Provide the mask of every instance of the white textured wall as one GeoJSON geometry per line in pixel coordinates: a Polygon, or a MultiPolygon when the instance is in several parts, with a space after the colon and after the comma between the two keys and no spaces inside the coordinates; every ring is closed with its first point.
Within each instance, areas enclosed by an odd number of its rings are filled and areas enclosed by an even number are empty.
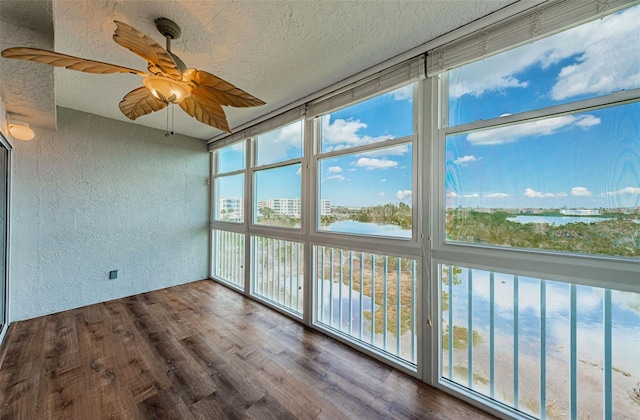
{"type": "Polygon", "coordinates": [[[12,322],[208,277],[208,175],[209,159],[205,142],[178,135],[167,139],[162,131],[62,108],[58,112],[58,131],[38,129],[35,140],[28,142],[14,142],[14,153],[10,298],[12,322]],[[108,280],[108,271],[118,269],[118,280],[108,280]]]}

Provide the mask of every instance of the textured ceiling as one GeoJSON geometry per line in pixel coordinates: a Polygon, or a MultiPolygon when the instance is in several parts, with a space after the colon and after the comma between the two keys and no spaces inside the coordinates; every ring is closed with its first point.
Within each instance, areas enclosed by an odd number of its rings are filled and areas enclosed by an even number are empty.
{"type": "MultiPolygon", "coordinates": [[[[182,36],[172,42],[172,49],[188,66],[209,71],[267,102],[265,106],[254,108],[225,108],[232,129],[413,48],[509,4],[514,0],[457,1],[453,0],[391,1],[362,0],[358,1],[221,1],[163,0],[159,1],[123,0],[24,0],[20,1],[0,0],[1,35],[0,48],[15,46],[33,46],[90,59],[146,70],[146,62],[113,41],[114,20],[121,20],[149,35],[163,46],[165,41],[155,28],[154,19],[164,17],[174,20],[182,29],[182,36]]],[[[119,111],[118,104],[125,94],[141,85],[141,77],[127,74],[95,75],[3,58],[0,63],[0,88],[8,112],[18,114],[33,125],[50,127],[55,121],[55,105],[83,111],[129,122],[119,111]]],[[[212,138],[222,132],[198,122],[176,107],[174,114],[174,128],[176,132],[202,139],[212,138]]],[[[135,124],[165,129],[168,115],[165,110],[136,119],[135,124]]]]}

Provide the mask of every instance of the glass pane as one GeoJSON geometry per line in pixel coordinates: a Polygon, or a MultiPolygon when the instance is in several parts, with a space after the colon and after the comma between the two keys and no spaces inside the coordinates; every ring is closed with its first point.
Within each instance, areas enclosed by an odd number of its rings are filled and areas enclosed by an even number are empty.
{"type": "Polygon", "coordinates": [[[390,92],[328,114],[321,117],[322,131],[321,148],[322,152],[345,149],[407,136],[413,134],[413,84],[411,84],[390,92]]]}
{"type": "Polygon", "coordinates": [[[243,289],[244,285],[245,234],[218,230],[214,230],[213,233],[214,240],[213,257],[214,264],[213,269],[213,276],[233,286],[243,289]]]}
{"type": "Polygon", "coordinates": [[[640,343],[640,294],[579,285],[457,266],[441,265],[441,279],[441,376],[535,417],[563,418],[569,415],[573,404],[576,408],[576,418],[586,418],[595,413],[602,415],[604,406],[611,407],[612,418],[634,418],[640,407],[640,366],[637,362],[637,350],[640,343]]]}
{"type": "Polygon", "coordinates": [[[217,157],[217,172],[218,174],[240,170],[245,168],[245,148],[246,142],[242,141],[220,149],[215,152],[217,157]]]}
{"type": "Polygon", "coordinates": [[[316,285],[315,322],[321,324],[368,345],[415,365],[417,344],[416,335],[416,286],[417,262],[411,259],[315,245],[315,281],[316,285]]]}
{"type": "Polygon", "coordinates": [[[257,136],[255,140],[256,151],[255,152],[256,166],[258,166],[285,161],[302,157],[303,151],[303,121],[297,121],[288,125],[267,133],[257,136]]]}
{"type": "Polygon", "coordinates": [[[304,245],[298,242],[254,236],[254,247],[253,288],[253,293],[283,307],[297,315],[302,316],[304,291],[304,245]]]}
{"type": "Polygon", "coordinates": [[[640,126],[634,122],[640,121],[640,102],[626,105],[464,134],[447,136],[446,143],[446,231],[448,241],[580,253],[640,258],[640,126]]]}
{"type": "Polygon", "coordinates": [[[638,48],[640,28],[640,5],[617,13],[480,61],[452,70],[449,77],[449,122],[450,126],[522,112],[640,87],[640,48],[638,48]]]}
{"type": "Polygon", "coordinates": [[[407,143],[397,146],[377,149],[365,153],[349,154],[319,160],[319,174],[320,208],[318,213],[321,219],[316,222],[319,230],[366,235],[412,238],[412,145],[407,143]]]}
{"type": "Polygon", "coordinates": [[[254,223],[259,224],[283,227],[292,227],[299,228],[301,224],[302,205],[301,200],[301,164],[295,164],[282,167],[256,171],[254,185],[254,223]]]}
{"type": "Polygon", "coordinates": [[[215,220],[242,223],[244,220],[244,173],[228,176],[222,176],[215,178],[215,210],[214,214],[215,220]]]}

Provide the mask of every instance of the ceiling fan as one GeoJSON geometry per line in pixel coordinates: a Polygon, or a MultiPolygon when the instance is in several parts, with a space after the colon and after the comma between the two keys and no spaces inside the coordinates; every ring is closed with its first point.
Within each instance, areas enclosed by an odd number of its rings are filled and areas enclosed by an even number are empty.
{"type": "Polygon", "coordinates": [[[118,105],[124,115],[133,120],[141,116],[163,109],[171,104],[177,104],[188,114],[205,124],[224,131],[231,132],[222,106],[245,107],[264,105],[265,103],[213,74],[193,68],[188,68],[170,49],[170,40],[178,38],[181,33],[179,26],[169,19],[161,18],[155,20],[156,27],[166,39],[166,49],[161,46],[148,36],[129,25],[115,20],[116,28],[113,38],[115,42],[148,61],[148,73],[134,69],[97,61],[85,59],[41,49],[24,47],[8,48],[1,52],[2,57],[32,61],[79,71],[98,74],[129,73],[144,77],[142,81],[144,86],[129,92],[118,105]]]}

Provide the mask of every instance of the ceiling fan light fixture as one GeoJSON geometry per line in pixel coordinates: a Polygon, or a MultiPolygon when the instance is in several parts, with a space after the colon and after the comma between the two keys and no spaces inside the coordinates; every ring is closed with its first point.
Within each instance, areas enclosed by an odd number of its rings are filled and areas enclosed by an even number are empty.
{"type": "Polygon", "coordinates": [[[176,104],[181,102],[186,98],[190,96],[193,89],[191,85],[162,76],[153,75],[144,78],[143,81],[144,86],[158,99],[166,103],[172,103],[176,104]]]}
{"type": "Polygon", "coordinates": [[[9,132],[15,139],[23,141],[28,141],[33,139],[35,135],[33,130],[29,126],[27,123],[19,123],[9,123],[9,132]]]}

